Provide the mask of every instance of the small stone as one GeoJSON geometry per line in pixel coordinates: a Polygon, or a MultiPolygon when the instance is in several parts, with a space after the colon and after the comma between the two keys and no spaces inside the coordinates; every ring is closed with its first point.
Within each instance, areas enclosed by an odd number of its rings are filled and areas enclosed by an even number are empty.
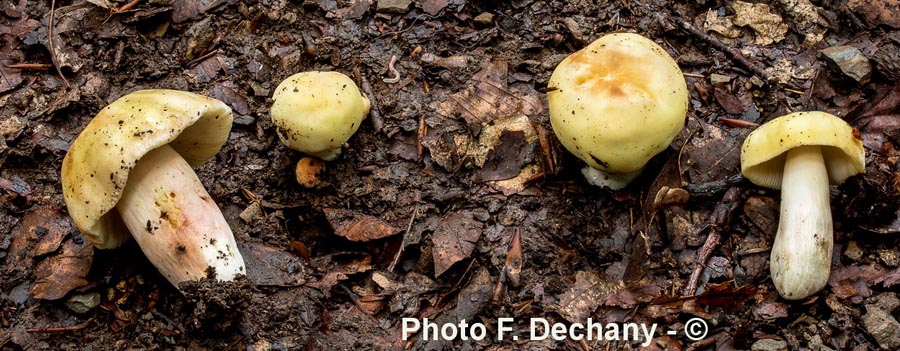
{"type": "Polygon", "coordinates": [[[900,323],[892,316],[880,308],[872,306],[868,306],[866,314],[862,317],[863,324],[867,331],[878,343],[883,348],[893,350],[900,348],[900,323]]]}
{"type": "Polygon", "coordinates": [[[900,307],[900,300],[895,292],[886,292],[880,294],[876,296],[873,305],[885,311],[889,312],[894,310],[900,307]]]}
{"type": "Polygon", "coordinates": [[[250,223],[259,216],[261,212],[261,208],[258,202],[253,202],[238,215],[245,223],[250,223]]]}
{"type": "Polygon", "coordinates": [[[900,259],[896,250],[890,249],[878,249],[877,252],[879,257],[884,264],[890,267],[897,267],[900,263],[900,259]]]}
{"type": "Polygon", "coordinates": [[[751,351],[787,351],[787,343],[784,341],[769,339],[761,339],[754,343],[751,347],[751,351]]]}
{"type": "Polygon", "coordinates": [[[576,21],[576,20],[570,17],[565,17],[562,21],[564,25],[574,39],[580,42],[583,41],[583,32],[580,25],[576,21]]]}
{"type": "Polygon", "coordinates": [[[81,314],[88,312],[100,304],[101,297],[98,292],[91,292],[84,294],[77,294],[70,297],[65,303],[68,308],[74,312],[81,314]]]}
{"type": "Polygon", "coordinates": [[[818,335],[813,335],[809,340],[807,350],[812,351],[835,351],[827,346],[825,346],[820,336],[818,335]]]}
{"type": "Polygon", "coordinates": [[[403,14],[407,12],[412,2],[411,0],[378,0],[376,8],[376,12],[381,13],[386,13],[403,14]]]}
{"type": "Polygon", "coordinates": [[[251,125],[255,122],[255,118],[251,116],[247,115],[243,115],[233,118],[233,123],[237,125],[247,126],[251,125]]]}
{"type": "Polygon", "coordinates": [[[820,57],[823,57],[839,71],[854,80],[860,84],[865,83],[870,79],[872,68],[868,58],[864,56],[860,50],[852,46],[845,45],[827,48],[819,51],[820,57]]]}
{"type": "Polygon", "coordinates": [[[494,15],[488,12],[483,12],[474,18],[474,20],[475,24],[484,26],[488,26],[492,24],[494,20],[494,15]]]}
{"type": "Polygon", "coordinates": [[[853,260],[858,262],[862,258],[863,254],[862,250],[859,248],[858,244],[854,241],[849,241],[844,251],[844,255],[853,260]]]}
{"type": "Polygon", "coordinates": [[[724,75],[714,73],[712,74],[711,74],[709,78],[712,85],[726,84],[730,82],[732,78],[732,77],[724,75]]]}

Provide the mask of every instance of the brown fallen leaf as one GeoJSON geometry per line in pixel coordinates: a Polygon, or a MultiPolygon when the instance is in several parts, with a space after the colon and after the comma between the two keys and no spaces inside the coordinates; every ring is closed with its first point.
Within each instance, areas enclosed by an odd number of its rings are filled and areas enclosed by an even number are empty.
{"type": "Polygon", "coordinates": [[[344,237],[351,241],[364,242],[379,239],[400,233],[401,229],[393,226],[386,222],[373,216],[357,213],[353,211],[341,209],[325,208],[323,211],[329,223],[337,235],[344,237]]]}
{"type": "Polygon", "coordinates": [[[543,110],[543,103],[536,91],[524,92],[509,88],[507,83],[508,67],[506,59],[500,58],[491,58],[482,62],[480,71],[472,77],[466,88],[452,95],[445,101],[438,101],[431,105],[439,114],[449,117],[461,116],[468,123],[471,128],[479,128],[484,124],[490,122],[495,119],[520,113],[526,115],[540,114],[543,110]]]}
{"type": "Polygon", "coordinates": [[[320,289],[326,293],[339,282],[348,279],[350,275],[365,272],[372,269],[371,260],[371,256],[367,255],[350,257],[349,259],[345,258],[339,258],[336,256],[343,256],[343,254],[334,254],[328,256],[317,258],[313,265],[326,264],[330,266],[326,270],[325,274],[321,278],[308,281],[305,285],[311,287],[320,289]],[[326,263],[322,263],[317,261],[330,261],[326,263]]]}
{"type": "Polygon", "coordinates": [[[249,279],[254,285],[261,286],[297,286],[303,284],[306,278],[306,269],[300,258],[295,255],[273,246],[260,243],[253,243],[251,242],[239,245],[247,268],[247,275],[249,279]]]}
{"type": "Polygon", "coordinates": [[[40,299],[54,300],[64,297],[69,291],[88,284],[86,277],[90,270],[93,258],[93,246],[80,236],[71,236],[63,244],[58,253],[50,256],[40,262],[35,268],[36,281],[29,293],[35,298],[40,299]]]}
{"type": "Polygon", "coordinates": [[[187,0],[183,1],[177,1],[173,3],[172,12],[172,23],[181,23],[186,21],[200,18],[202,14],[216,7],[229,2],[228,0],[187,0]]]}
{"type": "Polygon", "coordinates": [[[857,298],[866,298],[871,296],[872,292],[870,286],[875,284],[887,274],[886,270],[883,266],[872,264],[874,265],[855,265],[837,268],[832,270],[828,283],[833,293],[842,299],[857,298]]]}
{"type": "Polygon", "coordinates": [[[435,277],[439,276],[449,269],[453,264],[469,257],[482,233],[483,229],[483,224],[475,219],[473,213],[466,211],[462,211],[452,213],[442,218],[432,236],[432,242],[434,243],[433,256],[435,272],[435,277]]]}
{"type": "Polygon", "coordinates": [[[900,13],[896,10],[900,5],[900,1],[896,0],[848,0],[845,6],[852,11],[862,15],[869,24],[874,26],[885,25],[895,28],[900,28],[900,13]]]}
{"type": "Polygon", "coordinates": [[[625,285],[603,279],[596,272],[582,271],[577,271],[575,277],[575,284],[562,294],[559,298],[559,303],[556,310],[562,317],[571,322],[577,322],[586,320],[606,299],[609,296],[624,288],[625,285]]]}
{"type": "Polygon", "coordinates": [[[781,16],[771,10],[769,5],[764,3],[752,3],[741,1],[736,1],[732,4],[735,14],[733,21],[737,26],[748,26],[755,32],[755,44],[760,45],[768,45],[783,40],[788,30],[788,25],[783,23],[781,16]]]}

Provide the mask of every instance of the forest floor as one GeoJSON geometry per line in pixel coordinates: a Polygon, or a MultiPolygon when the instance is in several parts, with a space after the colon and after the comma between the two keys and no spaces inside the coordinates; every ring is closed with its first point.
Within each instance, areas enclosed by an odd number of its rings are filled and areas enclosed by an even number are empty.
{"type": "Polygon", "coordinates": [[[251,350],[632,350],[899,350],[900,218],[900,15],[897,0],[845,1],[780,0],[770,4],[735,1],[667,1],[285,0],[19,1],[0,2],[0,343],[0,350],[246,349],[251,350]],[[66,210],[59,178],[62,160],[75,137],[105,105],[130,92],[150,88],[180,89],[210,96],[228,103],[236,116],[229,140],[217,156],[196,171],[233,230],[247,264],[248,276],[226,284],[206,280],[176,288],[158,273],[132,240],[115,250],[95,250],[78,232],[66,210]],[[637,32],[659,43],[682,67],[690,95],[688,122],[680,136],[625,190],[613,191],[589,186],[579,173],[583,163],[563,149],[550,127],[546,100],[547,82],[555,66],[566,56],[610,32],[637,32]],[[753,127],[783,114],[805,110],[827,111],[841,117],[858,130],[866,148],[867,172],[831,189],[835,239],[831,278],[822,291],[800,302],[781,299],[770,280],[769,254],[778,222],[780,194],[740,179],[740,146],[753,127]],[[336,160],[328,162],[317,188],[302,188],[294,179],[294,165],[303,155],[280,143],[268,113],[274,87],[291,74],[313,70],[335,70],[350,75],[373,102],[370,115],[336,160]],[[605,323],[655,323],[660,326],[652,340],[528,340],[532,319],[570,326],[590,318],[605,323]],[[484,340],[402,340],[403,317],[455,324],[462,320],[489,326],[484,340]],[[509,318],[517,340],[496,338],[498,319],[509,318]],[[689,334],[696,317],[709,326],[704,335],[689,334]]]}

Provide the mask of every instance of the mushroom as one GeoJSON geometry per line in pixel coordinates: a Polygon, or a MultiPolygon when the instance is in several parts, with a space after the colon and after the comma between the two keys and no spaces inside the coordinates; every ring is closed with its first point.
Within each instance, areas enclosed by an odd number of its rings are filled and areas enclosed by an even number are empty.
{"type": "Polygon", "coordinates": [[[192,169],[213,157],[227,140],[232,124],[231,109],[220,101],[192,93],[172,90],[141,90],[121,97],[101,110],[75,140],[63,160],[61,176],[64,197],[70,216],[88,241],[100,249],[117,248],[130,236],[134,238],[148,259],[173,285],[206,277],[208,268],[214,268],[218,280],[232,280],[238,274],[246,274],[244,263],[228,224],[192,169]]]}
{"type": "Polygon", "coordinates": [[[688,94],[685,80],[675,61],[656,43],[638,34],[617,33],[604,36],[564,59],[555,69],[548,83],[548,98],[551,126],[564,147],[589,165],[582,172],[591,184],[617,190],[623,188],[638,175],[649,160],[667,147],[684,126],[688,105],[688,94]]]}
{"type": "Polygon", "coordinates": [[[280,83],[275,90],[271,110],[271,118],[281,141],[291,148],[330,162],[340,155],[342,146],[354,134],[369,111],[370,104],[368,99],[348,76],[338,72],[309,71],[292,75],[280,83]]]}
{"type": "Polygon", "coordinates": [[[797,112],[777,118],[757,128],[744,141],[741,154],[742,175],[757,185],[782,191],[779,224],[772,248],[770,266],[773,283],[782,297],[789,300],[803,299],[819,291],[827,283],[830,271],[833,243],[833,233],[829,194],[829,184],[840,184],[849,177],[865,171],[865,151],[857,132],[839,117],[823,112],[797,112]]]}

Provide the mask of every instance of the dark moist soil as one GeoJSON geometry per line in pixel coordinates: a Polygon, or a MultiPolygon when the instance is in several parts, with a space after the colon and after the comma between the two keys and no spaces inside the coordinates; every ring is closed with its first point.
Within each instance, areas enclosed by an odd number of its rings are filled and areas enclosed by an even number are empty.
{"type": "Polygon", "coordinates": [[[566,324],[586,321],[660,323],[650,350],[730,350],[781,344],[792,350],[867,350],[900,348],[897,319],[898,221],[900,90],[896,89],[900,22],[884,1],[780,1],[761,13],[733,1],[641,2],[423,0],[404,7],[404,1],[328,0],[284,1],[163,1],[56,2],[51,40],[47,33],[53,2],[9,1],[0,4],[0,203],[0,350],[246,349],[251,350],[393,350],[404,349],[527,350],[637,349],[642,341],[526,341],[530,317],[566,324]],[[94,250],[78,233],[65,210],[59,178],[60,164],[71,142],[101,108],[129,92],[150,88],[180,89],[208,95],[226,102],[236,114],[230,138],[219,154],[196,171],[234,231],[250,275],[226,284],[209,279],[173,287],[148,263],[134,241],[114,250],[94,250]],[[564,151],[549,127],[545,92],[551,71],[565,56],[609,32],[636,32],[653,39],[675,58],[685,74],[691,96],[688,123],[681,135],[624,191],[609,191],[588,186],[579,173],[583,163],[564,151]],[[820,293],[799,302],[780,299],[768,275],[769,250],[777,226],[779,194],[739,179],[740,144],[755,124],[798,110],[825,110],[841,116],[858,129],[867,149],[867,173],[831,190],[836,235],[830,282],[820,293]],[[268,114],[274,87],[291,73],[334,69],[352,77],[373,102],[373,111],[336,161],[328,162],[316,189],[304,189],[294,181],[294,165],[303,156],[279,142],[268,114]],[[481,341],[403,341],[400,329],[404,316],[454,324],[463,319],[488,325],[488,337],[481,341]],[[520,341],[496,340],[496,320],[512,316],[520,341]],[[693,317],[707,321],[710,330],[697,342],[683,331],[693,317]],[[733,25],[739,17],[754,25],[767,21],[786,28],[767,45],[772,29],[733,25]],[[819,50],[835,47],[857,66],[825,57],[819,50]],[[824,32],[824,38],[804,44],[804,36],[824,32]],[[388,67],[393,56],[399,81],[388,67]]]}

